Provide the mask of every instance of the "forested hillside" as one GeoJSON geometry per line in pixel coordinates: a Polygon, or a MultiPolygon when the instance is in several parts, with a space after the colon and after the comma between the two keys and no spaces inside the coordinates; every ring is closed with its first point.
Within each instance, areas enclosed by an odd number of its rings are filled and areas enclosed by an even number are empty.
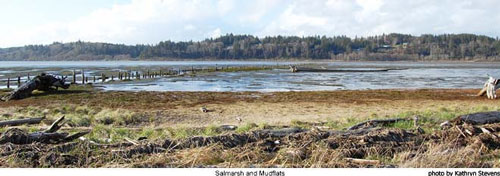
{"type": "Polygon", "coordinates": [[[499,39],[480,35],[466,34],[425,35],[415,36],[400,34],[392,34],[367,37],[359,37],[351,38],[344,36],[327,37],[323,36],[308,37],[286,36],[279,36],[259,38],[251,35],[237,35],[229,34],[213,39],[208,39],[201,41],[180,42],[164,41],[154,45],[130,45],[86,42],[79,41],[70,43],[55,43],[48,45],[30,45],[26,46],[0,49],[0,60],[118,60],[122,59],[141,60],[195,59],[235,59],[239,60],[248,59],[327,59],[350,60],[491,60],[500,60],[500,43],[499,39]]]}

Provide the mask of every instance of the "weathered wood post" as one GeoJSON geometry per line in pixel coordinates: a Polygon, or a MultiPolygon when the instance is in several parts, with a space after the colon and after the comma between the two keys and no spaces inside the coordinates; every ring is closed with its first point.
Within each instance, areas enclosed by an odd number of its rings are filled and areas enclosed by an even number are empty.
{"type": "Polygon", "coordinates": [[[164,76],[161,69],[160,68],[159,73],[160,77],[163,77],[164,76]]]}
{"type": "Polygon", "coordinates": [[[72,84],[76,84],[76,72],[77,71],[73,70],[72,79],[73,77],[72,84]]]}
{"type": "Polygon", "coordinates": [[[111,77],[111,81],[114,81],[114,75],[112,73],[111,77]]]}
{"type": "Polygon", "coordinates": [[[21,85],[21,78],[22,77],[18,76],[17,83],[18,83],[18,87],[22,86],[21,85]]]}
{"type": "Polygon", "coordinates": [[[123,73],[120,71],[118,75],[120,81],[123,80],[123,73]]]}
{"type": "Polygon", "coordinates": [[[88,82],[88,78],[85,77],[84,71],[83,68],[81,72],[82,78],[82,85],[86,83],[84,82],[88,82]]]}
{"type": "Polygon", "coordinates": [[[28,72],[27,76],[27,80],[30,80],[30,74],[28,72]]]}
{"type": "Polygon", "coordinates": [[[136,79],[139,80],[140,78],[140,74],[137,70],[136,72],[136,79]]]}
{"type": "Polygon", "coordinates": [[[93,79],[93,83],[95,83],[96,82],[96,78],[94,74],[93,79]]]}
{"type": "Polygon", "coordinates": [[[8,77],[7,80],[7,88],[10,88],[10,77],[8,77]]]}

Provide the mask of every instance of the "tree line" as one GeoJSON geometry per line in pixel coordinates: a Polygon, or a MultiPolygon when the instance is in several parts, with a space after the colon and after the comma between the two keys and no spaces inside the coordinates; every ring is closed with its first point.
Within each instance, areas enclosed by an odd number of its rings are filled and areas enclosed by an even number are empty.
{"type": "Polygon", "coordinates": [[[296,36],[277,36],[260,38],[252,35],[237,35],[229,34],[215,38],[211,38],[200,41],[163,41],[153,45],[132,45],[86,42],[79,41],[68,43],[61,43],[57,42],[47,45],[31,45],[0,49],[0,60],[158,60],[181,59],[232,59],[236,60],[253,59],[311,59],[364,60],[419,60],[423,61],[440,60],[479,60],[500,61],[500,39],[481,35],[463,34],[422,35],[416,36],[393,33],[366,37],[357,37],[335,36],[331,37],[319,36],[300,37],[296,36]]]}

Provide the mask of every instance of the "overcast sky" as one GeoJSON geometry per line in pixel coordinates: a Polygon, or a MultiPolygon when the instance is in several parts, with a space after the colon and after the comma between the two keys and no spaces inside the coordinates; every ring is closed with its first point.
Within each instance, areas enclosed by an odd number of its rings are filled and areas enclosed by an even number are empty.
{"type": "Polygon", "coordinates": [[[468,33],[481,34],[495,37],[500,35],[500,0],[479,0],[475,1],[457,0],[297,0],[149,0],[0,0],[0,47],[22,46],[29,44],[48,44],[56,41],[60,42],[83,41],[135,44],[154,44],[160,41],[169,40],[177,41],[200,40],[211,37],[216,37],[227,33],[240,34],[250,34],[260,36],[291,35],[305,36],[314,35],[335,36],[333,35],[363,36],[394,32],[418,35],[423,34],[468,33]]]}

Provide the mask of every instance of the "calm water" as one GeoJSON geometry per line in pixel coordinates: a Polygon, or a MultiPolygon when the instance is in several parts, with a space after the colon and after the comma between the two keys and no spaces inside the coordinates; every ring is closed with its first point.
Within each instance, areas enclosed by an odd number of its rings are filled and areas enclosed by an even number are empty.
{"type": "MultiPolygon", "coordinates": [[[[395,68],[399,68],[403,70],[392,70],[387,72],[357,73],[292,73],[284,69],[243,72],[212,73],[204,75],[177,77],[172,77],[138,81],[105,83],[100,85],[105,90],[142,91],[244,91],[297,91],[320,90],[366,89],[419,88],[480,88],[487,78],[487,74],[500,78],[500,63],[438,63],[404,62],[324,62],[314,64],[307,67],[339,69],[395,68]]],[[[163,62],[159,61],[146,61],[142,62],[132,61],[92,61],[90,62],[0,62],[0,78],[21,73],[48,72],[56,74],[60,73],[67,74],[74,69],[86,69],[89,75],[97,74],[102,71],[144,69],[167,68],[174,69],[191,67],[220,66],[272,65],[302,64],[306,62],[297,63],[293,62],[240,62],[218,61],[196,61],[192,62],[174,61],[163,62]]],[[[5,87],[4,83],[0,81],[0,87],[5,87]]]]}

